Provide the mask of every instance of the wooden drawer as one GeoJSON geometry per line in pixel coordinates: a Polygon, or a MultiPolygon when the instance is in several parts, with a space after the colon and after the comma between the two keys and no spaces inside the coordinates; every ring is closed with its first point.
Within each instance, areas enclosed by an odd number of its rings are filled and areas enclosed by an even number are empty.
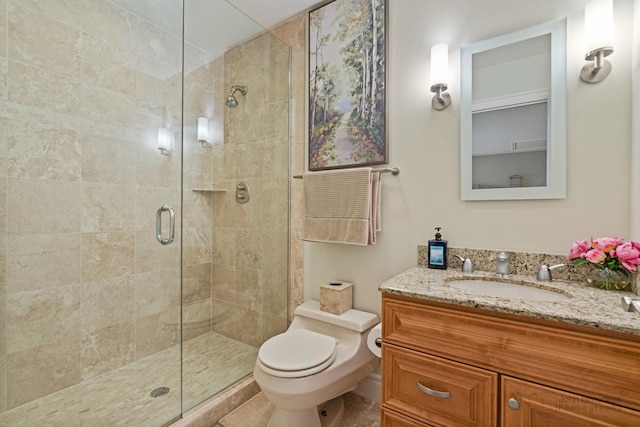
{"type": "Polygon", "coordinates": [[[606,427],[635,427],[640,426],[640,413],[632,410],[570,393],[564,392],[512,378],[503,376],[501,380],[503,411],[501,427],[525,427],[548,426],[577,427],[591,426],[606,427]],[[520,406],[516,409],[510,408],[507,404],[509,399],[515,399],[520,406]]]}
{"type": "Polygon", "coordinates": [[[381,427],[431,427],[427,424],[425,424],[416,420],[402,415],[393,411],[389,410],[382,409],[381,416],[381,427]]]}
{"type": "Polygon", "coordinates": [[[589,333],[589,328],[566,326],[562,323],[520,318],[516,316],[429,302],[414,302],[395,296],[383,294],[383,338],[385,342],[416,349],[435,355],[573,392],[618,405],[640,410],[640,340],[636,337],[623,338],[621,334],[599,332],[589,333]]]}
{"type": "Polygon", "coordinates": [[[383,343],[382,354],[383,395],[382,400],[383,407],[401,412],[429,424],[436,426],[491,426],[497,423],[497,400],[498,374],[392,345],[383,343]],[[439,392],[450,393],[448,397],[432,395],[427,389],[439,392]]]}

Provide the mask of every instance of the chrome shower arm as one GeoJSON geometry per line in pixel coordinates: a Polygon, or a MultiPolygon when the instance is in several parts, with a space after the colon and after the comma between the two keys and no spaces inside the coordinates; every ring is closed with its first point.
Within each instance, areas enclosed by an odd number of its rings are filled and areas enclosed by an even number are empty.
{"type": "Polygon", "coordinates": [[[247,86],[234,85],[231,87],[230,94],[230,95],[234,95],[236,91],[240,91],[243,96],[244,96],[247,94],[248,90],[247,86]]]}

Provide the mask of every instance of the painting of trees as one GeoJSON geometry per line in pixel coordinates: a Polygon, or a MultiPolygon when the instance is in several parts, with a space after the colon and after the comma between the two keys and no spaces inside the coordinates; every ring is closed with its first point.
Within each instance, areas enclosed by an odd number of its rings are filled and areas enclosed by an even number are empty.
{"type": "Polygon", "coordinates": [[[309,13],[309,170],[316,170],[387,163],[385,99],[386,0],[337,0],[309,13]]]}

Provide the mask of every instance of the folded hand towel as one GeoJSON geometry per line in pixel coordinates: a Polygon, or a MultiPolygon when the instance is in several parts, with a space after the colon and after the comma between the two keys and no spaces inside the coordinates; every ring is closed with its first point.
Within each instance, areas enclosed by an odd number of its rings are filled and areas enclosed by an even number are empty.
{"type": "Polygon", "coordinates": [[[380,181],[381,171],[372,171],[371,176],[372,187],[371,191],[372,195],[369,231],[369,237],[368,244],[376,244],[376,233],[381,230],[381,183],[380,181]]]}
{"type": "MultiPolygon", "coordinates": [[[[371,167],[354,169],[305,173],[303,177],[304,185],[304,199],[305,211],[302,236],[303,240],[318,242],[342,243],[360,245],[375,244],[375,235],[371,239],[370,232],[372,225],[371,220],[377,218],[377,214],[372,215],[374,202],[372,190],[373,184],[371,167]]],[[[373,228],[374,234],[377,226],[375,222],[373,228]]]]}

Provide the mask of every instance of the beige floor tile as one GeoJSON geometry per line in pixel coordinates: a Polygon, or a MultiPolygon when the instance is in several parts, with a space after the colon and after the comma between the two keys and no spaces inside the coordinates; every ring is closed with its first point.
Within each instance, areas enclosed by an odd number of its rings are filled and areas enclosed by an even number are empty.
{"type": "MultiPolygon", "coordinates": [[[[274,407],[266,398],[263,393],[258,393],[256,396],[224,418],[217,424],[213,427],[261,427],[266,426],[273,411],[274,407]]],[[[337,427],[376,427],[380,425],[380,408],[379,404],[353,393],[344,394],[345,412],[341,421],[337,427]]]]}
{"type": "MultiPolygon", "coordinates": [[[[46,425],[52,427],[93,426],[160,427],[181,414],[181,384],[180,345],[175,345],[167,349],[98,377],[64,389],[0,414],[0,425],[9,427],[46,425]],[[159,385],[171,388],[168,394],[154,398],[150,396],[150,391],[159,385]]],[[[251,372],[257,355],[257,348],[233,340],[211,331],[184,343],[182,373],[184,384],[182,391],[183,409],[187,410],[239,380],[251,372]]]]}
{"type": "Polygon", "coordinates": [[[354,393],[348,393],[345,397],[345,413],[338,427],[376,427],[380,425],[380,405],[354,393]]]}

